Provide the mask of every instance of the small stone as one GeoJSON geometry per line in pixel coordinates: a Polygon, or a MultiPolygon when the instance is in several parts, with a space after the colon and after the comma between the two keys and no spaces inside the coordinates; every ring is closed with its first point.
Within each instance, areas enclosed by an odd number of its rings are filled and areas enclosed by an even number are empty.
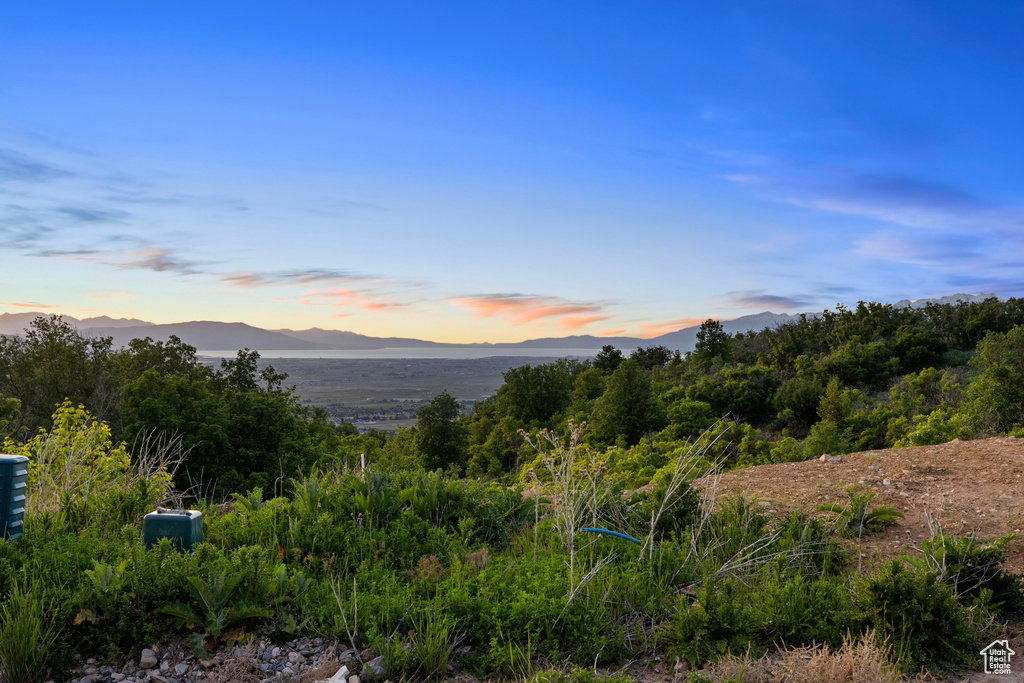
{"type": "Polygon", "coordinates": [[[360,683],[360,679],[358,675],[353,675],[348,678],[348,683],[360,683]]]}
{"type": "Polygon", "coordinates": [[[170,668],[170,664],[166,659],[160,662],[159,667],[161,673],[166,673],[170,668]]]}
{"type": "Polygon", "coordinates": [[[892,485],[891,479],[887,478],[883,479],[883,485],[888,487],[892,485]]]}
{"type": "Polygon", "coordinates": [[[346,683],[350,672],[347,666],[342,666],[335,674],[328,679],[316,682],[317,683],[346,683]]]}
{"type": "Polygon", "coordinates": [[[168,679],[161,675],[150,671],[148,680],[155,681],[158,683],[169,683],[168,679]]]}
{"type": "Polygon", "coordinates": [[[174,669],[175,675],[179,677],[183,676],[189,671],[189,666],[184,663],[180,663],[176,665],[175,664],[174,669]]]}
{"type": "Polygon", "coordinates": [[[114,683],[118,683],[126,678],[125,675],[118,672],[114,672],[110,674],[111,679],[114,683]]]}
{"type": "Polygon", "coordinates": [[[281,651],[279,647],[274,647],[272,651],[272,657],[275,658],[279,656],[281,651]]]}
{"type": "Polygon", "coordinates": [[[79,683],[95,683],[101,680],[101,676],[97,674],[90,674],[79,679],[79,683]]]}
{"type": "Polygon", "coordinates": [[[288,667],[284,667],[281,671],[282,675],[286,676],[290,676],[294,675],[294,671],[292,668],[288,667]]]}
{"type": "Polygon", "coordinates": [[[300,653],[294,651],[289,653],[288,659],[291,664],[300,664],[305,663],[306,659],[307,658],[300,653]]]}
{"type": "Polygon", "coordinates": [[[382,676],[384,673],[383,656],[379,656],[366,663],[365,668],[367,670],[375,676],[382,676]]]}
{"type": "Polygon", "coordinates": [[[139,666],[143,669],[151,669],[157,665],[158,661],[156,653],[151,649],[143,649],[139,661],[139,666]]]}

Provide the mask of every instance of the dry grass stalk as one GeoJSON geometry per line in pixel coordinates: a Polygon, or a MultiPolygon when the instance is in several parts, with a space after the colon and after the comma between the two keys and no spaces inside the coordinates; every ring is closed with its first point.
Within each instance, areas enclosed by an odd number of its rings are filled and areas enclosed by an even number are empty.
{"type": "Polygon", "coordinates": [[[911,679],[903,679],[890,662],[888,649],[877,644],[874,634],[869,632],[856,639],[847,636],[839,649],[832,651],[825,645],[791,649],[757,659],[729,656],[708,672],[712,681],[740,681],[744,683],[904,683],[911,681],[924,683],[935,679],[921,675],[911,679]]]}
{"type": "Polygon", "coordinates": [[[548,430],[542,430],[534,437],[522,430],[518,432],[541,456],[541,462],[550,475],[550,481],[543,481],[530,471],[535,484],[549,498],[554,529],[568,557],[569,581],[568,604],[572,604],[584,587],[597,576],[601,569],[612,561],[612,554],[600,560],[587,572],[582,572],[577,559],[578,549],[577,540],[588,516],[592,524],[597,525],[599,510],[610,492],[602,481],[609,455],[596,452],[592,449],[580,447],[580,440],[585,424],[568,420],[569,438],[567,445],[556,435],[548,430]]]}
{"type": "Polygon", "coordinates": [[[224,660],[222,664],[209,668],[204,680],[208,683],[258,683],[264,678],[264,674],[258,667],[258,658],[255,646],[251,645],[239,648],[235,648],[232,658],[224,660]]]}

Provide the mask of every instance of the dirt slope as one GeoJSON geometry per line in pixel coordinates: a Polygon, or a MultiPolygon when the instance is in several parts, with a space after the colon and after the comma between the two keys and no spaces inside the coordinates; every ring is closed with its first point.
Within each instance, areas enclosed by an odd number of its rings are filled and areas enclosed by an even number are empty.
{"type": "MultiPolygon", "coordinates": [[[[842,455],[842,462],[811,461],[760,466],[727,472],[721,478],[718,495],[742,494],[767,509],[785,513],[796,509],[812,513],[823,503],[846,501],[846,488],[857,485],[861,490],[877,492],[871,507],[890,506],[902,512],[906,518],[884,532],[863,537],[864,569],[880,560],[915,552],[929,533],[927,515],[941,522],[947,531],[960,535],[975,531],[980,539],[991,539],[1024,529],[1024,440],[998,437],[975,441],[953,441],[941,445],[881,450],[842,455]]],[[[1007,568],[1016,572],[1024,571],[1024,538],[1016,538],[1007,548],[1007,568]]]]}

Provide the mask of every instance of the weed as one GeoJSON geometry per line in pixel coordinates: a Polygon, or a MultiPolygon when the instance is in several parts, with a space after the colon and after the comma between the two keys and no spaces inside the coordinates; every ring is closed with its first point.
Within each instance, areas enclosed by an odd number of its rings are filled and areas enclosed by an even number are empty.
{"type": "Polygon", "coordinates": [[[190,644],[196,656],[205,659],[209,657],[205,645],[206,638],[219,638],[231,624],[247,619],[272,616],[272,610],[239,601],[230,601],[242,577],[240,574],[229,575],[225,572],[211,572],[208,581],[203,582],[190,577],[188,581],[189,591],[199,607],[199,612],[190,604],[178,603],[162,607],[161,611],[189,628],[195,629],[190,638],[190,644]]]}
{"type": "Polygon", "coordinates": [[[33,587],[14,581],[9,599],[0,606],[0,666],[8,683],[34,683],[47,679],[48,664],[60,634],[60,628],[54,623],[55,605],[53,601],[46,602],[33,587]]]}

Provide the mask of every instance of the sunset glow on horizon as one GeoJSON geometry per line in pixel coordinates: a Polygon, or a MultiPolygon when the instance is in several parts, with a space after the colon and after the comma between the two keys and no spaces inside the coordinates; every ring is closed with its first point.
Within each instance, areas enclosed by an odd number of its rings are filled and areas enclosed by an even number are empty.
{"type": "Polygon", "coordinates": [[[508,342],[571,335],[655,337],[681,328],[766,311],[796,313],[855,303],[992,291],[1004,297],[1024,295],[1024,141],[1018,131],[1024,116],[1024,6],[994,2],[966,5],[896,0],[844,6],[824,2],[648,3],[348,3],[296,6],[33,3],[6,8],[0,30],[0,311],[136,318],[155,323],[215,320],[275,329],[319,328],[447,342],[508,342]]]}

